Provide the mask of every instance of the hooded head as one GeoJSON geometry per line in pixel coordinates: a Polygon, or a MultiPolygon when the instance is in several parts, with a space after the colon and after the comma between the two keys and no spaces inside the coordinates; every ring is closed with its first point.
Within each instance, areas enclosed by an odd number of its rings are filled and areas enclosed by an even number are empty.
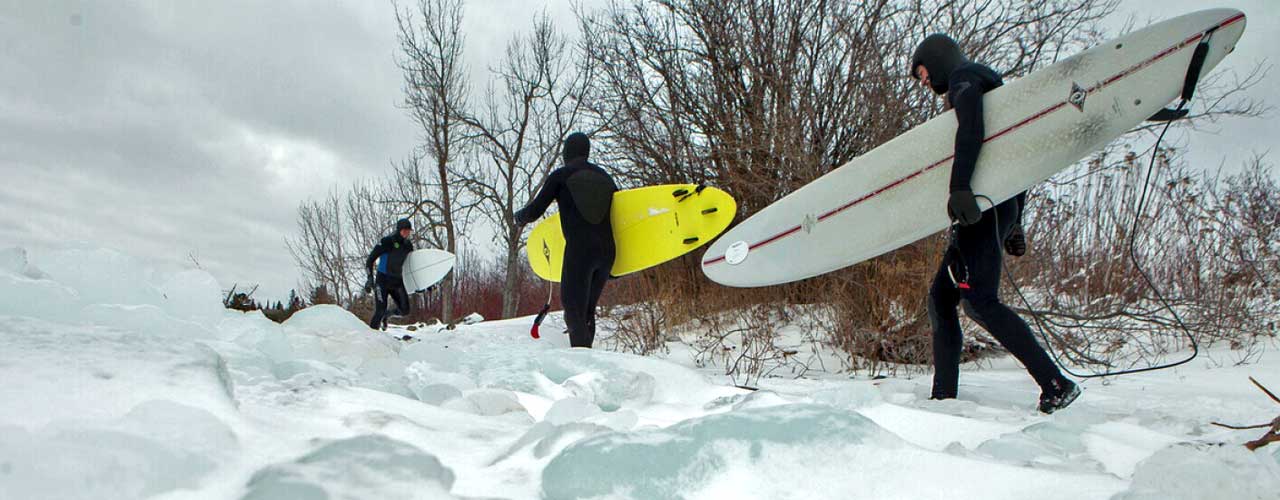
{"type": "Polygon", "coordinates": [[[412,231],[412,226],[411,221],[407,218],[402,218],[396,222],[396,232],[404,236],[404,231],[412,231]]]}
{"type": "Polygon", "coordinates": [[[924,66],[928,73],[931,87],[934,92],[940,95],[947,93],[949,85],[948,79],[950,74],[968,61],[958,44],[947,35],[938,33],[930,35],[921,42],[914,52],[909,70],[912,78],[918,78],[916,70],[920,66],[924,66]]]}
{"type": "Polygon", "coordinates": [[[562,149],[562,156],[565,163],[581,158],[585,159],[589,157],[590,149],[590,141],[587,135],[580,132],[575,132],[567,137],[564,142],[562,149]]]}

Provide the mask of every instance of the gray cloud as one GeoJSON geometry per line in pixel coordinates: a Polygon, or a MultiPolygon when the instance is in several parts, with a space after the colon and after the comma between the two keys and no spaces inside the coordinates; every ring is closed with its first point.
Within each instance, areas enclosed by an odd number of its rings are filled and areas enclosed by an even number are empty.
{"type": "MultiPolygon", "coordinates": [[[[192,251],[223,284],[261,282],[264,296],[281,297],[298,281],[298,272],[282,241],[294,231],[295,210],[299,201],[345,187],[356,179],[387,174],[389,160],[404,156],[416,143],[417,130],[397,104],[401,101],[401,75],[395,64],[395,24],[389,1],[316,2],[298,0],[198,2],[0,1],[0,229],[0,245],[47,246],[81,239],[180,266],[192,251]]],[[[466,5],[467,58],[475,96],[487,86],[487,67],[500,58],[510,35],[526,29],[536,12],[545,8],[566,32],[577,30],[567,1],[470,0],[466,5]]],[[[1218,125],[1219,135],[1193,133],[1188,139],[1197,162],[1224,158],[1233,163],[1267,147],[1280,133],[1275,120],[1229,120],[1218,125]]],[[[1278,52],[1272,41],[1280,38],[1280,18],[1271,14],[1270,0],[1222,1],[1251,15],[1244,39],[1222,68],[1245,69],[1278,52]]],[[[1121,5],[1120,18],[1133,12],[1143,21],[1201,9],[1197,0],[1131,0],[1121,5]]],[[[1265,99],[1280,91],[1276,74],[1250,94],[1265,99]]]]}
{"type": "Polygon", "coordinates": [[[301,200],[343,187],[358,178],[384,174],[389,160],[403,155],[414,146],[415,129],[398,105],[401,77],[394,63],[395,33],[390,3],[354,2],[343,5],[297,2],[139,3],[62,1],[7,3],[0,8],[0,170],[10,182],[0,185],[0,243],[41,246],[82,239],[177,264],[193,251],[222,282],[262,282],[265,295],[279,297],[297,282],[297,272],[282,242],[293,230],[295,209],[301,200]]]}

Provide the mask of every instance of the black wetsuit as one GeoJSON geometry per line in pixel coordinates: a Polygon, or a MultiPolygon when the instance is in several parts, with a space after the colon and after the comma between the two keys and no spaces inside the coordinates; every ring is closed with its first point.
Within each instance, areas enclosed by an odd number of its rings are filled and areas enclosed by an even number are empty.
{"type": "MultiPolygon", "coordinates": [[[[560,222],[566,243],[563,260],[560,287],[565,319],[572,347],[592,347],[595,333],[595,310],[600,296],[610,275],[616,253],[609,213],[613,194],[618,188],[606,171],[582,158],[577,158],[551,173],[540,191],[528,205],[515,214],[518,223],[527,224],[541,217],[553,200],[557,202],[561,216],[560,222]]],[[[528,248],[527,251],[536,255],[543,251],[538,248],[528,248]]]]}
{"type": "MultiPolygon", "coordinates": [[[[935,368],[932,392],[934,398],[954,398],[957,393],[959,365],[963,342],[956,306],[963,300],[967,314],[988,332],[1022,363],[1040,386],[1047,389],[1053,380],[1063,377],[1044,349],[1034,339],[1033,334],[1026,322],[1000,301],[998,294],[1000,284],[1002,243],[1014,227],[1021,223],[1021,210],[1026,198],[1023,193],[984,212],[977,224],[953,227],[951,241],[929,291],[928,310],[933,330],[933,357],[935,368]]],[[[1001,77],[988,67],[970,62],[959,66],[947,77],[948,87],[946,97],[955,111],[958,126],[950,185],[951,191],[968,190],[985,133],[982,112],[982,94],[1002,85],[1001,77]]]]}
{"type": "Polygon", "coordinates": [[[413,244],[396,233],[384,237],[372,250],[366,260],[366,269],[371,272],[374,262],[378,260],[378,270],[375,282],[376,286],[375,297],[375,311],[370,320],[370,327],[376,329],[380,328],[387,315],[388,295],[394,300],[397,306],[396,315],[408,315],[412,309],[401,275],[402,267],[409,253],[413,251],[413,244]]]}

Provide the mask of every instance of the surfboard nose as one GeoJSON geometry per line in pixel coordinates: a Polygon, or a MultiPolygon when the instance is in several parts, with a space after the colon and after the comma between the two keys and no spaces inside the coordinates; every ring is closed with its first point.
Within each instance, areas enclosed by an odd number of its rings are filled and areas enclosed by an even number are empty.
{"type": "Polygon", "coordinates": [[[1202,11],[1208,14],[1212,14],[1211,19],[1221,19],[1215,24],[1207,27],[1209,50],[1205,59],[1202,74],[1206,74],[1219,64],[1224,58],[1234,50],[1242,36],[1247,23],[1246,13],[1236,9],[1224,8],[1202,11]]]}

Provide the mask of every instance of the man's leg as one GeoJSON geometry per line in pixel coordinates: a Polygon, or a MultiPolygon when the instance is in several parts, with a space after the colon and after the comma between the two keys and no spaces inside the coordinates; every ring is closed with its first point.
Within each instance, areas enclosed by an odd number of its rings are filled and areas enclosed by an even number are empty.
{"type": "Polygon", "coordinates": [[[591,341],[587,313],[591,286],[592,263],[587,255],[579,249],[570,247],[565,249],[561,279],[561,302],[563,306],[566,325],[569,331],[571,347],[591,347],[591,341]]]}
{"type": "MultiPolygon", "coordinates": [[[[1033,333],[1025,321],[1000,301],[998,294],[1002,269],[1002,246],[997,235],[990,211],[981,222],[963,230],[960,236],[960,251],[969,270],[969,280],[970,288],[962,293],[967,314],[986,330],[1017,359],[1024,365],[1029,373],[1043,389],[1050,388],[1053,381],[1063,378],[1058,368],[1042,347],[1035,341],[1033,333]]],[[[1006,225],[1002,218],[1001,225],[1006,225]]]]}
{"type": "Polygon", "coordinates": [[[407,316],[411,314],[412,304],[409,299],[407,291],[402,282],[399,282],[397,287],[394,283],[389,293],[394,301],[397,308],[393,316],[407,316]]]}
{"type": "Polygon", "coordinates": [[[953,262],[953,251],[948,248],[930,287],[927,304],[928,313],[933,331],[932,342],[934,372],[931,399],[948,399],[956,397],[958,389],[958,373],[963,344],[962,333],[956,308],[960,300],[960,295],[948,272],[948,268],[953,262]]]}
{"type": "Polygon", "coordinates": [[[379,274],[375,281],[375,310],[369,324],[371,329],[380,329],[384,320],[386,315],[388,292],[386,285],[386,281],[383,275],[379,274]]]}
{"type": "Polygon", "coordinates": [[[610,273],[612,266],[612,260],[605,262],[599,262],[597,267],[592,275],[586,312],[588,325],[587,326],[588,336],[587,341],[588,345],[593,344],[596,331],[596,312],[599,300],[606,285],[610,277],[610,273]]]}

